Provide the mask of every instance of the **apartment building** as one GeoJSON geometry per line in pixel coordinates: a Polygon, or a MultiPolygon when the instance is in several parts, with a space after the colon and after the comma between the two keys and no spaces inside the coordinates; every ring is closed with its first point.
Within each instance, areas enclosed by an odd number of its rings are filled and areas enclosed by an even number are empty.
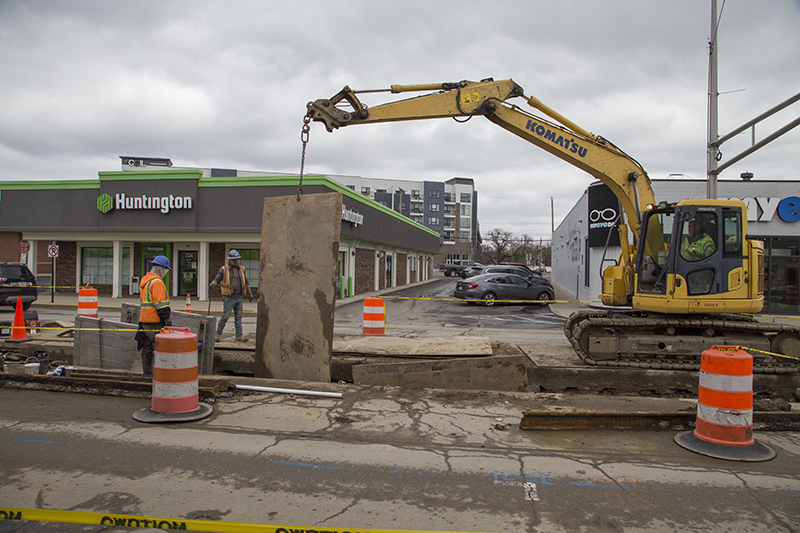
{"type": "Polygon", "coordinates": [[[458,259],[472,259],[479,241],[478,206],[478,198],[472,178],[456,177],[443,182],[432,181],[400,180],[341,175],[330,175],[330,178],[363,195],[370,198],[424,226],[440,234],[440,250],[434,260],[442,263],[458,259]]]}

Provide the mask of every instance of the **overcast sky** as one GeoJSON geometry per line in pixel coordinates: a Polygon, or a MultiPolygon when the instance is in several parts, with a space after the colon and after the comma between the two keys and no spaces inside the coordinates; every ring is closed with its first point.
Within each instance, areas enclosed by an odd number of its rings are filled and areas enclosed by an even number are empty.
{"type": "MultiPolygon", "coordinates": [[[[307,101],[333,96],[346,84],[355,89],[375,89],[397,84],[512,78],[526,90],[581,126],[607,138],[638,160],[653,179],[675,174],[705,178],[711,0],[503,1],[452,0],[362,1],[74,1],[0,0],[0,180],[96,178],[98,171],[120,170],[120,155],[169,157],[175,165],[299,173],[301,148],[300,131],[307,101]]],[[[479,195],[479,222],[484,233],[496,227],[537,238],[550,236],[550,198],[554,197],[556,226],[591,181],[591,177],[479,117],[463,125],[450,120],[355,126],[329,134],[319,122],[312,125],[305,172],[399,179],[444,181],[456,176],[474,178],[479,195]]],[[[719,132],[724,134],[800,91],[800,0],[719,0],[719,132]]],[[[800,179],[800,131],[799,127],[723,173],[721,179],[738,179],[740,172],[752,171],[757,179],[800,179]]],[[[800,115],[800,102],[757,128],[760,139],[800,115]]],[[[749,132],[722,146],[723,161],[749,146],[749,132]]],[[[363,97],[372,107],[396,97],[380,93],[363,97]]]]}

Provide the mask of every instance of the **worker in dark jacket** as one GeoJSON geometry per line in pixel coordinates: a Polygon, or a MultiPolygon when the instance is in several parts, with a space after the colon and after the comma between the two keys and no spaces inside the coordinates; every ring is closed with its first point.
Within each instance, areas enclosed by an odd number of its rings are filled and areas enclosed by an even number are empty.
{"type": "Polygon", "coordinates": [[[136,338],[138,345],[138,349],[141,353],[143,374],[152,375],[153,362],[156,334],[166,326],[171,325],[171,311],[168,291],[164,282],[164,278],[171,269],[169,259],[160,254],[151,261],[151,269],[142,279],[140,283],[140,318],[136,338]]]}
{"type": "Polygon", "coordinates": [[[216,341],[220,340],[223,330],[233,310],[236,341],[245,342],[242,326],[243,296],[248,296],[250,302],[253,298],[252,293],[248,284],[244,267],[239,265],[239,260],[241,256],[237,250],[231,249],[228,256],[228,262],[221,267],[211,284],[212,287],[219,285],[223,296],[223,314],[218,324],[216,332],[216,341]]]}

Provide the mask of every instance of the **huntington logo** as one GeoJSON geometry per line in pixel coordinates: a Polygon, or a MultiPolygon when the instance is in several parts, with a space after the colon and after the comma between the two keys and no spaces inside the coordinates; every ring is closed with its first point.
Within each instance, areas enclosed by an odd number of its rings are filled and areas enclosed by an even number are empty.
{"type": "Polygon", "coordinates": [[[109,211],[113,209],[113,198],[108,194],[105,193],[97,198],[97,209],[101,211],[101,212],[105,214],[109,212],[109,211]]]}
{"type": "Polygon", "coordinates": [[[122,210],[158,210],[162,213],[167,214],[170,210],[193,209],[193,199],[189,196],[179,196],[171,195],[159,197],[143,195],[134,197],[130,197],[123,193],[118,193],[113,197],[106,192],[97,198],[97,207],[102,213],[106,214],[113,209],[122,210]]]}

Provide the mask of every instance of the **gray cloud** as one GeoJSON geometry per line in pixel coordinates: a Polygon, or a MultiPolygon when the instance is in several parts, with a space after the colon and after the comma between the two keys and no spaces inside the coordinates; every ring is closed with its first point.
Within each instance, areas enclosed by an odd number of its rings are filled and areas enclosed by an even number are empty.
{"type": "MultiPolygon", "coordinates": [[[[119,154],[169,157],[179,166],[210,166],[293,173],[299,172],[301,127],[306,101],[334,95],[344,84],[359,89],[428,82],[514,78],[526,90],[587,129],[608,138],[638,160],[654,178],[676,173],[704,178],[710,3],[696,0],[535,1],[459,1],[382,3],[363,0],[338,4],[317,0],[298,2],[117,2],[95,1],[73,2],[6,0],[0,3],[0,102],[0,179],[76,179],[119,168],[119,154]]],[[[586,175],[478,117],[464,125],[448,120],[347,128],[329,135],[318,123],[312,127],[306,171],[387,178],[443,180],[456,176],[474,177],[479,192],[482,230],[498,227],[537,237],[550,235],[550,196],[554,198],[557,224],[591,180],[586,175]]],[[[773,0],[767,3],[726,0],[719,30],[720,128],[723,134],[799,91],[800,50],[795,31],[800,25],[799,0],[773,0]]],[[[721,177],[734,179],[746,169],[760,179],[799,179],[795,156],[800,131],[794,131],[730,169],[721,177]]],[[[757,129],[763,136],[798,116],[795,105],[757,129]]],[[[750,145],[749,133],[723,146],[724,155],[733,155],[750,145]]],[[[364,99],[371,106],[393,98],[381,93],[364,99]]]]}

